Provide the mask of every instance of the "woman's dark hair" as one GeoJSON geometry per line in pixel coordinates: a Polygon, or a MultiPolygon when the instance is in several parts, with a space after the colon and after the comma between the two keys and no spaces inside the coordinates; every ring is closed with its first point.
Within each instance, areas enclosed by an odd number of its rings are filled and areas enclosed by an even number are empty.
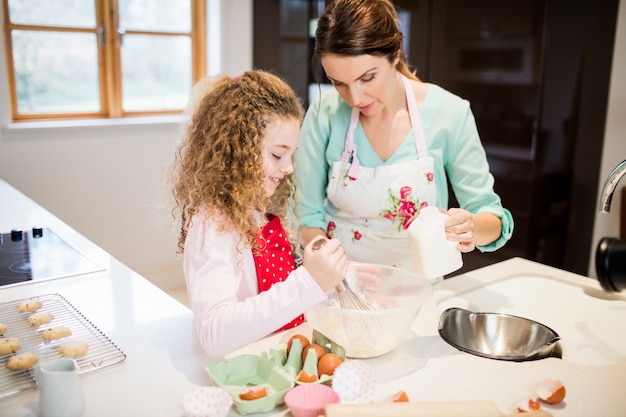
{"type": "MultiPolygon", "coordinates": [[[[312,62],[313,68],[317,66],[321,57],[330,53],[341,55],[352,56],[367,54],[386,58],[391,64],[396,58],[400,58],[395,68],[404,75],[410,78],[416,79],[414,72],[408,67],[402,47],[403,35],[400,29],[400,22],[395,8],[390,0],[334,0],[319,18],[315,38],[315,47],[312,62]]],[[[316,76],[319,72],[313,71],[316,76]]]]}

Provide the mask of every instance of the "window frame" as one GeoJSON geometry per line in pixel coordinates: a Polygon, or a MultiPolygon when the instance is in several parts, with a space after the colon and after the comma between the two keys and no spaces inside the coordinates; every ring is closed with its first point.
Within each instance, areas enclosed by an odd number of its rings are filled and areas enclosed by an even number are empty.
{"type": "MultiPolygon", "coordinates": [[[[82,28],[11,23],[9,19],[9,0],[2,0],[3,30],[11,122],[94,119],[114,119],[130,117],[157,116],[182,114],[183,109],[167,110],[149,110],[127,111],[123,109],[122,73],[121,64],[121,39],[117,32],[119,25],[119,17],[118,0],[94,0],[96,16],[96,26],[92,28],[82,28]],[[13,48],[11,34],[13,30],[49,31],[77,33],[91,33],[98,38],[98,63],[100,102],[100,111],[94,112],[47,113],[22,113],[18,112],[17,91],[13,58],[13,48]]],[[[189,0],[191,5],[191,31],[187,32],[126,30],[127,35],[135,34],[165,36],[188,36],[191,40],[191,67],[193,84],[206,75],[206,0],[189,0]]]]}

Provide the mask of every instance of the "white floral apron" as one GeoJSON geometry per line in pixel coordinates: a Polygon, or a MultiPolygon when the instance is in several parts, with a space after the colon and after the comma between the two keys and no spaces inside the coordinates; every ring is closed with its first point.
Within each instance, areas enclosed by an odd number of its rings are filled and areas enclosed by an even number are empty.
{"type": "Polygon", "coordinates": [[[360,166],[354,141],[354,133],[359,121],[359,109],[353,109],[341,161],[334,162],[327,190],[328,200],[332,203],[327,206],[327,235],[340,239],[349,259],[355,261],[391,265],[414,270],[408,245],[407,229],[422,207],[436,204],[437,193],[434,181],[434,163],[432,158],[427,155],[426,145],[416,101],[408,79],[403,76],[405,90],[410,119],[419,159],[372,168],[360,166]]]}

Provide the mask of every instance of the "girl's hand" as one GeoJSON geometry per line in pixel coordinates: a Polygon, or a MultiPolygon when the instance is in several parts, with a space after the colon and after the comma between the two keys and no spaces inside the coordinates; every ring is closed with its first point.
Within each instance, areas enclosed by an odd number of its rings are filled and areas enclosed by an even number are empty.
{"type": "Polygon", "coordinates": [[[441,210],[443,213],[449,215],[445,217],[444,222],[446,234],[446,238],[449,240],[458,242],[457,248],[460,252],[465,253],[471,252],[475,249],[475,245],[473,241],[475,234],[475,230],[474,215],[466,210],[458,208],[451,208],[448,210],[441,210]]]}
{"type": "Polygon", "coordinates": [[[346,275],[348,265],[348,261],[343,248],[338,239],[328,239],[321,237],[312,239],[305,247],[303,265],[309,272],[324,291],[328,291],[336,287],[346,275]]]}

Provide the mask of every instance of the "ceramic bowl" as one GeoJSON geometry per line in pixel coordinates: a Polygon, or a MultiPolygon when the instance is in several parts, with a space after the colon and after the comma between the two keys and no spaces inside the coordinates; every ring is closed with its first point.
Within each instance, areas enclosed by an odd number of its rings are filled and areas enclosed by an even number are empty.
{"type": "Polygon", "coordinates": [[[424,303],[432,297],[432,286],[428,281],[409,271],[385,265],[358,263],[350,263],[346,278],[353,293],[360,297],[374,308],[368,311],[342,308],[341,299],[344,295],[336,292],[329,294],[328,300],[314,306],[305,313],[306,319],[310,325],[343,347],[348,358],[370,358],[380,356],[395,349],[405,337],[424,303]]]}

